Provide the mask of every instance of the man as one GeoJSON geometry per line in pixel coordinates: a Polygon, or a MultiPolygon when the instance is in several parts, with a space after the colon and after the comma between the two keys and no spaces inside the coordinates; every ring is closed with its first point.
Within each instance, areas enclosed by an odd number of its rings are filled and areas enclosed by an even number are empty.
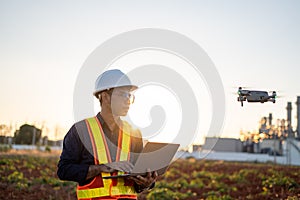
{"type": "Polygon", "coordinates": [[[131,84],[130,80],[124,73],[119,70],[108,70],[99,76],[96,81],[94,94],[99,100],[101,107],[101,112],[94,117],[83,120],[74,124],[64,138],[63,149],[58,165],[58,169],[57,174],[60,179],[78,182],[77,191],[77,198],[85,200],[92,199],[137,199],[137,193],[153,187],[157,178],[157,172],[147,172],[146,176],[139,176],[127,178],[116,178],[108,179],[102,178],[106,176],[126,173],[131,171],[136,160],[143,147],[143,143],[140,131],[131,127],[127,122],[121,120],[120,116],[126,116],[130,105],[134,101],[134,97],[131,92],[139,87],[131,84]]]}

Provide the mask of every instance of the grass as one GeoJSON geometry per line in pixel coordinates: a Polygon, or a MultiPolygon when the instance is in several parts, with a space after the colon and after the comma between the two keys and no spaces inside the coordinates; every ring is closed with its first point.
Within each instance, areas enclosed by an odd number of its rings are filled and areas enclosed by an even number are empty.
{"type": "MultiPolygon", "coordinates": [[[[191,158],[186,160],[178,160],[172,164],[164,176],[160,177],[156,184],[155,188],[150,191],[141,193],[139,199],[157,200],[162,199],[186,199],[190,200],[197,199],[209,199],[207,200],[222,199],[226,200],[235,199],[300,199],[300,167],[286,166],[269,164],[253,163],[228,162],[218,161],[196,160],[191,158]]],[[[56,175],[57,164],[59,154],[34,152],[29,154],[28,152],[19,152],[14,154],[4,153],[0,154],[0,199],[76,199],[76,193],[75,191],[76,183],[70,182],[60,181],[56,175]]]]}

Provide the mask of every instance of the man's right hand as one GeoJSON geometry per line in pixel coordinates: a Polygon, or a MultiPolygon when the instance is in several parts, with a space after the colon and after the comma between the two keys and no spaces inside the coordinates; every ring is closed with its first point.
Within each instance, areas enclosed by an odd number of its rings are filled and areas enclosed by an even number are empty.
{"type": "Polygon", "coordinates": [[[107,169],[103,169],[105,170],[101,172],[111,172],[116,171],[131,172],[131,171],[133,168],[134,167],[133,164],[127,161],[118,161],[120,162],[115,162],[103,164],[106,168],[107,169]]]}
{"type": "Polygon", "coordinates": [[[133,164],[127,161],[118,161],[120,162],[115,162],[103,164],[97,165],[90,165],[89,168],[88,173],[86,177],[86,180],[93,178],[103,172],[110,173],[117,171],[130,172],[133,168],[133,164]]]}

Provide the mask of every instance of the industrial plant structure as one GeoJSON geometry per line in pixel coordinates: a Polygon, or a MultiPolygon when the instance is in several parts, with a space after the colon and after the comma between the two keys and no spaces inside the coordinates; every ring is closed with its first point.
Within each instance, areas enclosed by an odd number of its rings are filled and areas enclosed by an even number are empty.
{"type": "Polygon", "coordinates": [[[279,119],[273,122],[273,116],[270,112],[268,117],[263,117],[261,120],[257,131],[253,132],[240,132],[240,140],[229,138],[206,138],[205,143],[202,147],[203,150],[210,150],[218,152],[237,152],[260,153],[265,153],[270,155],[279,156],[286,156],[287,160],[287,163],[290,163],[291,157],[291,153],[295,153],[300,157],[300,115],[300,96],[298,96],[296,101],[297,109],[297,125],[296,129],[293,128],[292,123],[292,103],[288,102],[286,107],[287,111],[287,115],[286,119],[279,119]]]}

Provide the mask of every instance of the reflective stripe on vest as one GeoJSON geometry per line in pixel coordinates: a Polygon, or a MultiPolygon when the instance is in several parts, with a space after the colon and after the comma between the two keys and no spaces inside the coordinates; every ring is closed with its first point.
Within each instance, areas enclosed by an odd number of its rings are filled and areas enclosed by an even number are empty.
{"type": "MultiPolygon", "coordinates": [[[[113,196],[131,197],[135,198],[136,194],[135,190],[133,186],[124,186],[124,178],[117,178],[117,184],[114,184],[113,179],[104,179],[100,176],[96,176],[90,184],[83,186],[77,186],[77,195],[78,199],[86,199],[98,197],[113,196]],[[93,188],[93,183],[97,181],[103,181],[103,187],[99,187],[93,188]]],[[[111,162],[111,158],[107,143],[100,123],[96,116],[85,120],[89,135],[91,140],[94,156],[94,164],[103,164],[111,162]]],[[[123,123],[119,133],[117,154],[116,155],[116,161],[125,161],[130,159],[130,144],[131,140],[130,135],[130,128],[128,123],[124,122],[123,123]]],[[[109,176],[111,173],[101,173],[102,176],[109,176]]],[[[123,174],[120,171],[119,174],[123,174]]]]}

